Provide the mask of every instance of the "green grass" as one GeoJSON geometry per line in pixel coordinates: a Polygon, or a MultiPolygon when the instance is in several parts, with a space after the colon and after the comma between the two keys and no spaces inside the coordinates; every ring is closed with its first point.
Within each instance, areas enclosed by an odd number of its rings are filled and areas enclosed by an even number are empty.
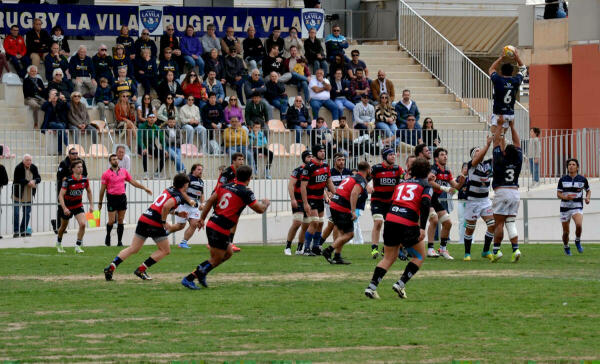
{"type": "MultiPolygon", "coordinates": [[[[408,299],[400,301],[390,287],[404,270],[405,263],[398,261],[379,286],[380,301],[367,300],[362,293],[370,279],[375,263],[369,256],[369,246],[347,246],[343,254],[354,263],[349,266],[331,266],[321,257],[284,257],[280,246],[248,246],[209,275],[209,289],[190,291],[178,284],[181,278],[208,257],[204,246],[194,246],[190,251],[178,249],[150,270],[154,281],[140,281],[131,273],[155,248],[150,244],[121,265],[115,275],[115,282],[104,282],[102,268],[118,253],[118,248],[88,247],[83,255],[75,256],[71,247],[66,255],[58,255],[50,248],[0,250],[0,360],[20,360],[26,362],[84,362],[195,361],[220,362],[236,360],[271,362],[276,360],[351,363],[374,362],[450,362],[454,360],[480,360],[484,362],[524,362],[528,360],[573,362],[585,359],[600,359],[600,318],[598,302],[600,295],[600,246],[586,246],[585,254],[565,258],[559,245],[522,246],[523,258],[518,264],[510,264],[510,247],[504,247],[505,257],[494,265],[478,257],[481,245],[475,245],[472,262],[429,260],[407,287],[408,299]]],[[[462,246],[451,246],[450,250],[457,258],[461,257],[462,246]]]]}

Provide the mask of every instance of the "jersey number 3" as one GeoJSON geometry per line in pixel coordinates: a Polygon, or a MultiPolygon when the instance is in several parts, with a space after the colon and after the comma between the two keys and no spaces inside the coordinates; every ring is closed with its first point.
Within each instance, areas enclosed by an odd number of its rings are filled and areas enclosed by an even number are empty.
{"type": "Polygon", "coordinates": [[[398,192],[397,194],[396,201],[400,201],[400,199],[404,200],[405,201],[411,201],[413,200],[415,196],[414,192],[417,188],[419,186],[415,185],[402,185],[398,187],[398,192]],[[405,189],[406,186],[406,191],[405,189]]]}
{"type": "Polygon", "coordinates": [[[508,182],[513,182],[514,180],[514,173],[515,173],[514,169],[507,169],[505,172],[505,180],[508,182]]]}

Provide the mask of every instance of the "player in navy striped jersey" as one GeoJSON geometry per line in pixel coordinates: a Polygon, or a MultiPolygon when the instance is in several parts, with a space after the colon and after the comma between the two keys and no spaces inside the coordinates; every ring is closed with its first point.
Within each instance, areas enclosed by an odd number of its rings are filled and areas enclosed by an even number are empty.
{"type": "Polygon", "coordinates": [[[298,246],[296,251],[296,255],[301,255],[303,252],[302,248],[304,243],[306,230],[308,229],[309,221],[303,205],[300,186],[301,187],[302,172],[306,164],[309,163],[312,158],[312,153],[306,150],[301,153],[302,164],[293,170],[288,183],[288,191],[291,203],[293,216],[293,221],[288,232],[286,246],[284,250],[284,255],[292,255],[291,248],[292,242],[299,228],[301,227],[300,233],[298,235],[298,246]]]}
{"type": "Polygon", "coordinates": [[[175,211],[175,216],[176,224],[171,227],[168,233],[173,233],[182,230],[188,221],[189,225],[185,232],[182,241],[177,245],[181,248],[189,249],[188,241],[189,241],[198,227],[198,223],[202,206],[204,202],[204,181],[202,180],[203,166],[202,164],[193,164],[191,168],[191,173],[187,176],[190,180],[186,193],[189,198],[195,200],[195,206],[191,206],[187,204],[179,205],[175,211]],[[186,217],[179,216],[182,211],[186,214],[181,214],[186,217]]]}
{"type": "Polygon", "coordinates": [[[519,67],[518,73],[513,77],[514,68],[512,64],[508,63],[502,64],[499,75],[497,69],[502,61],[504,56],[502,55],[493,63],[488,71],[494,88],[493,97],[493,113],[491,119],[491,131],[493,136],[498,125],[505,132],[509,125],[509,121],[514,121],[514,109],[517,93],[526,74],[526,68],[520,58],[516,49],[514,55],[519,67]]]}
{"type": "Polygon", "coordinates": [[[568,174],[563,176],[558,182],[557,193],[557,197],[561,199],[560,210],[560,218],[562,225],[562,238],[566,255],[571,256],[569,244],[570,220],[573,220],[576,228],[575,233],[575,244],[579,253],[583,253],[583,248],[580,241],[582,231],[583,211],[583,202],[590,204],[591,192],[587,179],[578,173],[579,163],[577,159],[572,158],[567,161],[567,168],[568,174]],[[583,195],[585,190],[585,199],[583,195]]]}

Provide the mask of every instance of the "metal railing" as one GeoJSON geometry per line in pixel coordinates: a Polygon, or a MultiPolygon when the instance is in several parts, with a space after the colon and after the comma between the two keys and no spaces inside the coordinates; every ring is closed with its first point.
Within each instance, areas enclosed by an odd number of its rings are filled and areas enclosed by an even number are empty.
{"type": "MultiPolygon", "coordinates": [[[[398,34],[399,44],[414,58],[446,87],[450,92],[454,94],[470,109],[473,114],[478,116],[482,122],[488,122],[492,114],[493,98],[493,88],[489,75],[480,68],[422,17],[417,13],[403,0],[399,0],[398,21],[398,34]]],[[[527,134],[529,127],[529,112],[517,101],[515,107],[515,123],[521,136],[527,134]]]]}
{"type": "MultiPolygon", "coordinates": [[[[349,40],[358,41],[398,40],[397,28],[393,24],[398,14],[397,9],[390,9],[378,8],[368,10],[338,9],[326,9],[326,14],[330,20],[327,20],[326,35],[331,33],[331,28],[334,24],[338,24],[342,28],[342,32],[349,40]]],[[[384,5],[392,2],[382,2],[384,5]]]]}

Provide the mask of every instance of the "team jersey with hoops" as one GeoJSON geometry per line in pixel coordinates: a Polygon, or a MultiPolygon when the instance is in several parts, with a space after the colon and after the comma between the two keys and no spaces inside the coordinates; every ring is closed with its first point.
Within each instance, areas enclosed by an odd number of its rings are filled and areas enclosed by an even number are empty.
{"type": "Polygon", "coordinates": [[[174,187],[169,187],[162,192],[155,200],[145,212],[139,218],[138,222],[142,222],[155,227],[162,227],[162,209],[164,204],[171,199],[174,199],[176,203],[172,210],[173,210],[185,202],[183,197],[174,187]]]}
{"type": "MultiPolygon", "coordinates": [[[[367,182],[364,177],[358,174],[348,177],[342,181],[337,189],[330,202],[330,208],[343,213],[351,213],[351,205],[350,200],[352,191],[355,185],[359,185],[361,188],[361,192],[359,196],[359,200],[366,192],[366,188],[367,182]]],[[[358,206],[358,199],[357,204],[358,206]]]]}
{"type": "Polygon", "coordinates": [[[314,159],[312,159],[304,168],[302,176],[303,181],[308,181],[307,190],[307,196],[308,200],[323,200],[324,190],[327,184],[327,179],[331,177],[330,168],[326,162],[320,162],[314,159]]]}
{"type": "Polygon", "coordinates": [[[386,216],[386,221],[388,221],[408,226],[418,226],[421,212],[421,204],[423,199],[431,199],[432,195],[432,187],[423,179],[408,179],[397,185],[393,194],[392,205],[386,216]]]}
{"type": "Polygon", "coordinates": [[[494,90],[493,93],[493,113],[497,115],[514,115],[514,106],[516,99],[516,95],[524,78],[524,71],[520,71],[517,75],[510,77],[504,77],[495,72],[491,76],[494,90]]]}
{"type": "Polygon", "coordinates": [[[62,189],[66,191],[64,197],[64,202],[67,208],[70,210],[82,207],[83,206],[82,202],[83,194],[84,190],[89,186],[89,182],[87,177],[82,175],[80,179],[76,179],[74,175],[70,175],[63,180],[62,185],[62,189]]]}
{"type": "Polygon", "coordinates": [[[234,183],[236,175],[236,171],[233,165],[231,165],[223,170],[223,171],[219,176],[217,185],[215,188],[215,190],[219,187],[226,184],[233,183],[234,183]]]}
{"type": "Polygon", "coordinates": [[[466,186],[466,190],[467,200],[478,200],[487,199],[489,195],[489,191],[492,173],[492,159],[488,159],[480,162],[477,166],[473,167],[471,161],[467,162],[468,174],[467,181],[465,182],[466,186]]]}
{"type": "Polygon", "coordinates": [[[577,209],[583,209],[584,190],[586,192],[590,190],[588,180],[583,176],[578,174],[574,178],[568,175],[562,176],[558,183],[557,191],[574,197],[574,200],[567,200],[561,199],[560,210],[562,212],[577,209]]]}
{"type": "Polygon", "coordinates": [[[518,154],[518,158],[517,162],[509,162],[505,160],[504,154],[500,147],[501,146],[496,146],[493,151],[493,173],[492,188],[505,187],[519,187],[518,182],[522,166],[523,157],[521,148],[517,148],[518,154]]]}
{"type": "Polygon", "coordinates": [[[304,164],[292,170],[291,178],[297,179],[294,185],[294,197],[296,201],[302,203],[301,189],[302,173],[305,166],[304,164]]]}
{"type": "Polygon", "coordinates": [[[214,230],[227,236],[230,236],[230,229],[236,225],[242,212],[246,206],[251,206],[257,202],[253,191],[242,184],[234,183],[218,186],[215,192],[218,196],[213,213],[206,226],[214,230]]]}
{"type": "MultiPolygon", "coordinates": [[[[450,187],[450,182],[454,179],[452,174],[450,170],[436,163],[432,167],[431,171],[435,176],[435,182],[441,186],[445,186],[450,187]]],[[[434,197],[438,198],[442,192],[442,190],[434,190],[434,197]]]]}
{"type": "Polygon", "coordinates": [[[390,203],[395,187],[399,182],[402,174],[404,174],[404,170],[400,166],[396,165],[386,167],[381,163],[373,165],[371,169],[371,174],[373,182],[373,191],[371,195],[371,201],[380,201],[386,203],[390,203]]]}
{"type": "Polygon", "coordinates": [[[338,187],[342,182],[342,181],[351,176],[352,176],[352,171],[346,168],[343,168],[342,171],[337,170],[336,168],[332,168],[330,172],[331,172],[331,179],[334,185],[334,186],[338,187]]]}
{"type": "Polygon", "coordinates": [[[201,178],[193,176],[191,174],[188,176],[190,180],[187,191],[186,192],[189,197],[193,199],[199,204],[202,196],[203,196],[204,192],[204,182],[201,178]]]}

